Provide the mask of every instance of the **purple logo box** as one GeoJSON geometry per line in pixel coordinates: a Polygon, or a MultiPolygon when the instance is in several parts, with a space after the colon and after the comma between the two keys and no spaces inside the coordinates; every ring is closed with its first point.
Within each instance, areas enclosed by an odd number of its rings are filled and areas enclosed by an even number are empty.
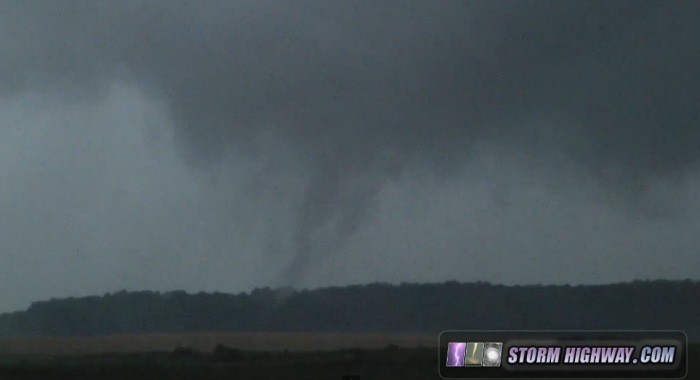
{"type": "Polygon", "coordinates": [[[465,342],[449,342],[448,345],[446,367],[463,367],[465,364],[465,354],[467,343],[465,342]]]}

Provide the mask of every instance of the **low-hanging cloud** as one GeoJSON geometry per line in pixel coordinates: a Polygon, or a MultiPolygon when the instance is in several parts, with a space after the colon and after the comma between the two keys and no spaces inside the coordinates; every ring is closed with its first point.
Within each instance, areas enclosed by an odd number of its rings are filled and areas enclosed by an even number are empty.
{"type": "MultiPolygon", "coordinates": [[[[678,227],[693,219],[693,198],[685,192],[695,184],[700,146],[698,115],[700,51],[694,48],[700,40],[700,30],[693,18],[700,5],[690,1],[594,1],[583,3],[544,1],[343,2],[173,1],[134,1],[3,2],[0,20],[0,43],[6,52],[0,65],[0,92],[5,100],[30,92],[92,107],[110,97],[113,82],[134,89],[163,113],[162,122],[172,126],[171,141],[178,154],[166,159],[184,163],[160,184],[176,177],[191,185],[173,185],[173,195],[197,185],[208,189],[211,210],[198,214],[218,225],[257,226],[265,241],[260,250],[284,265],[279,283],[297,285],[311,282],[310,266],[357,266],[379,249],[401,262],[399,251],[409,248],[366,236],[375,224],[395,213],[396,226],[407,217],[433,221],[448,237],[442,255],[464,254],[466,238],[470,250],[507,252],[527,240],[530,252],[552,252],[557,269],[584,252],[551,242],[566,236],[572,241],[597,239],[589,224],[574,224],[562,232],[556,218],[603,218],[596,223],[629,238],[657,229],[656,222],[678,227]],[[460,192],[459,182],[472,198],[458,197],[453,206],[460,211],[466,204],[481,203],[483,224],[442,221],[432,208],[395,204],[395,211],[380,211],[396,197],[418,200],[421,194],[388,191],[397,183],[449,199],[460,192]],[[523,193],[529,180],[544,188],[539,213],[525,212],[535,201],[523,193]],[[231,221],[242,212],[229,205],[247,203],[259,217],[231,221]],[[522,232],[522,215],[531,215],[543,231],[522,232]],[[400,216],[400,208],[418,207],[424,215],[400,216]],[[232,194],[242,183],[249,185],[247,198],[232,194]],[[449,231],[479,231],[479,237],[450,235],[449,231]],[[560,237],[547,241],[546,230],[560,237]],[[589,215],[592,206],[602,215],[589,215]],[[512,160],[521,161],[514,171],[512,160]]],[[[610,237],[589,248],[616,257],[631,257],[662,249],[658,238],[644,248],[622,243],[623,237],[610,237]]],[[[666,240],[684,259],[693,245],[690,228],[681,228],[666,240]]],[[[385,234],[409,241],[397,226],[385,234]]],[[[424,250],[442,252],[432,236],[424,250]]],[[[102,152],[82,152],[87,161],[100,159],[102,152]]],[[[404,264],[396,273],[413,273],[410,264],[404,264]]],[[[626,275],[649,275],[640,268],[626,275]]],[[[226,241],[222,235],[209,241],[226,241]]]]}

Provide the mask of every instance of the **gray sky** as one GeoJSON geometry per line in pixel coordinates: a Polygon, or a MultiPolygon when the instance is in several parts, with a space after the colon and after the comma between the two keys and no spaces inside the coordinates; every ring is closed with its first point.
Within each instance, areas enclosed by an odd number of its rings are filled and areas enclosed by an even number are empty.
{"type": "Polygon", "coordinates": [[[22,308],[34,300],[103,293],[120,289],[245,291],[261,286],[311,287],[377,281],[489,281],[497,283],[603,283],[644,279],[700,279],[700,70],[700,2],[694,1],[175,1],[7,1],[0,6],[0,312],[22,308]]]}

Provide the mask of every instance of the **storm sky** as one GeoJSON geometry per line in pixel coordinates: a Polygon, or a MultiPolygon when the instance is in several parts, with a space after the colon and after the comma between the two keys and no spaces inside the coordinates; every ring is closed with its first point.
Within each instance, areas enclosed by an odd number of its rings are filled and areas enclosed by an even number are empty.
{"type": "Polygon", "coordinates": [[[37,300],[128,290],[248,291],[256,287],[289,285],[300,288],[382,281],[484,281],[507,284],[594,284],[646,279],[700,279],[700,6],[700,1],[215,1],[9,1],[0,2],[0,311],[18,310],[37,300]]]}

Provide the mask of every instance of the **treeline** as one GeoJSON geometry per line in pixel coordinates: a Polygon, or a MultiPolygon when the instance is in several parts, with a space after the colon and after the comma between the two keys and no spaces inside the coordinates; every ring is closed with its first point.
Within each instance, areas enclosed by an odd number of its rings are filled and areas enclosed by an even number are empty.
{"type": "Polygon", "coordinates": [[[59,299],[34,303],[25,311],[0,315],[0,334],[5,336],[48,335],[80,336],[110,334],[158,332],[231,331],[384,332],[436,333],[449,329],[679,329],[687,331],[692,338],[700,338],[700,283],[689,281],[637,281],[632,283],[597,286],[504,286],[479,283],[403,284],[399,285],[375,284],[296,291],[264,288],[241,294],[168,292],[120,292],[91,297],[59,299]]]}

